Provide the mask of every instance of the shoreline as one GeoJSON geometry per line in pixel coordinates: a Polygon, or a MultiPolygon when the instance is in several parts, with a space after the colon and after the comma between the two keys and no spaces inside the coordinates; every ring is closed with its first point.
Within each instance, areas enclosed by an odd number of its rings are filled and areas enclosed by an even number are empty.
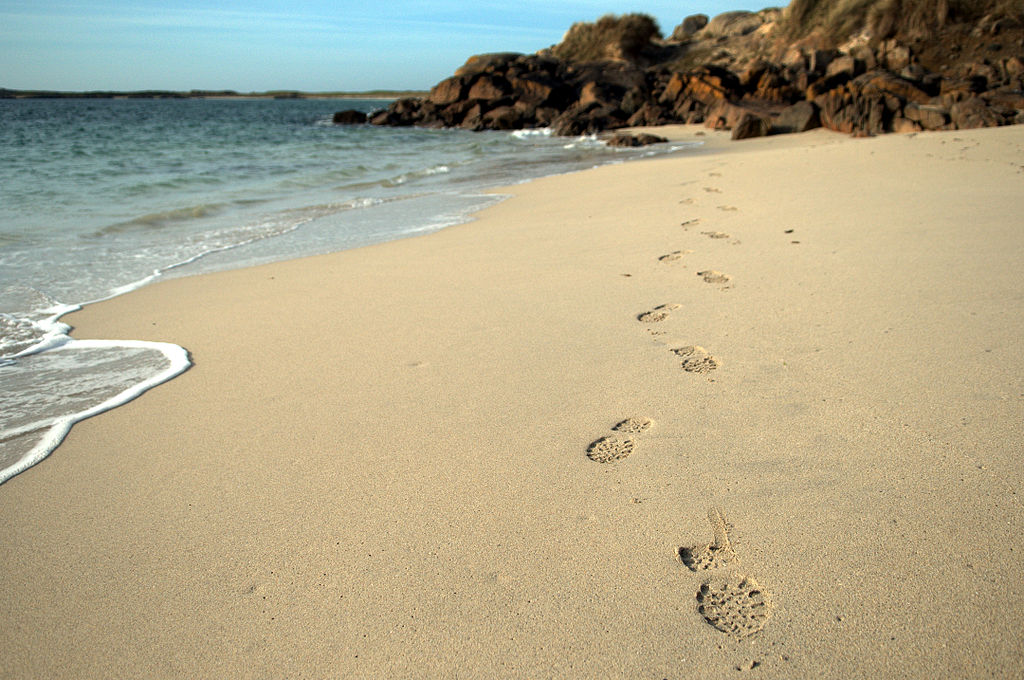
{"type": "Polygon", "coordinates": [[[823,131],[718,145],[712,152],[661,157],[539,179],[499,191],[513,195],[462,226],[350,251],[156,283],[66,316],[76,339],[123,337],[180,344],[194,357],[194,368],[112,412],[77,424],[50,458],[0,487],[4,537],[0,566],[11,584],[0,597],[18,633],[0,646],[13,676],[164,675],[515,675],[730,676],[746,665],[772,677],[1013,673],[1024,630],[1016,556],[1022,551],[1017,431],[1022,413],[1021,232],[1024,133],[1020,127],[856,140],[823,131]],[[723,583],[764,594],[762,611],[721,609],[745,637],[715,629],[697,610],[701,585],[719,593],[723,583]],[[607,436],[606,448],[622,458],[604,465],[587,457],[588,448],[607,436]],[[712,568],[692,570],[678,558],[680,548],[708,556],[712,568]],[[631,434],[611,430],[628,417],[654,423],[631,434]],[[657,323],[637,320],[648,310],[665,314],[657,323]]]}

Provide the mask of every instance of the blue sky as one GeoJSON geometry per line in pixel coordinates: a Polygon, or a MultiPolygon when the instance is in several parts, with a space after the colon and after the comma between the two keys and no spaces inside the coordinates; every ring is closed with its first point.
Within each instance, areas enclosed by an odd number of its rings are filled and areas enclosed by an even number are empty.
{"type": "Polygon", "coordinates": [[[741,0],[636,0],[632,3],[578,0],[481,0],[474,2],[407,0],[353,2],[346,0],[228,0],[203,2],[191,0],[0,0],[0,87],[19,89],[87,90],[192,89],[359,91],[374,89],[425,89],[449,75],[472,54],[499,51],[534,52],[557,42],[574,21],[592,21],[607,13],[643,12],[654,16],[666,35],[689,14],[700,13],[711,15],[734,9],[759,9],[767,3],[741,0]]]}

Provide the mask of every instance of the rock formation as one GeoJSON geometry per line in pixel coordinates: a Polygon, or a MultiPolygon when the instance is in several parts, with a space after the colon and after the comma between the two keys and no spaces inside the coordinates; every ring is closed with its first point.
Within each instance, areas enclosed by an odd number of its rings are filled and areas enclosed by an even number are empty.
{"type": "Polygon", "coordinates": [[[474,56],[451,77],[437,84],[425,98],[401,98],[369,119],[373,125],[459,127],[473,130],[551,127],[559,135],[591,134],[625,127],[683,122],[731,130],[735,139],[802,131],[819,126],[858,135],[925,130],[941,130],[1024,123],[1024,0],[868,0],[834,4],[825,0],[793,0],[785,10],[767,9],[760,12],[728,12],[715,17],[689,16],[664,40],[652,18],[643,15],[607,16],[592,24],[574,24],[561,44],[534,54],[503,53],[474,56]]]}

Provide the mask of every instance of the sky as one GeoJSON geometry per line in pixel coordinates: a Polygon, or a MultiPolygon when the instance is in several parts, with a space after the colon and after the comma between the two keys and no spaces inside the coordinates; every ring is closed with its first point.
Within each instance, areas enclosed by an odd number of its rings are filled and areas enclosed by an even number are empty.
{"type": "Polygon", "coordinates": [[[162,89],[166,90],[227,89],[245,92],[284,89],[312,92],[426,89],[450,75],[472,54],[505,51],[531,53],[557,43],[575,21],[593,21],[607,13],[643,12],[654,17],[666,36],[689,14],[702,13],[713,16],[724,11],[772,6],[770,2],[742,0],[510,0],[459,2],[452,0],[361,0],[206,0],[0,0],[0,88],[77,91],[162,89]]]}

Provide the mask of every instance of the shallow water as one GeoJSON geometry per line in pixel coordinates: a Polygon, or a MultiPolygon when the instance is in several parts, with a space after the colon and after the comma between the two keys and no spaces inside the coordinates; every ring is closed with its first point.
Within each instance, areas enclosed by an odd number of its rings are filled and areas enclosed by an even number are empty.
{"type": "MultiPolygon", "coordinates": [[[[388,103],[376,100],[0,100],[0,395],[0,483],[42,459],[59,443],[74,422],[124,402],[189,368],[186,349],[159,343],[71,340],[59,316],[89,302],[109,298],[165,277],[193,274],[352,248],[443,228],[499,199],[481,193],[488,188],[652,154],[651,150],[612,150],[594,140],[554,138],[540,131],[511,133],[331,125],[331,113],[344,107],[372,111],[388,103]]],[[[652,152],[661,153],[682,148],[684,144],[652,152]]]]}

